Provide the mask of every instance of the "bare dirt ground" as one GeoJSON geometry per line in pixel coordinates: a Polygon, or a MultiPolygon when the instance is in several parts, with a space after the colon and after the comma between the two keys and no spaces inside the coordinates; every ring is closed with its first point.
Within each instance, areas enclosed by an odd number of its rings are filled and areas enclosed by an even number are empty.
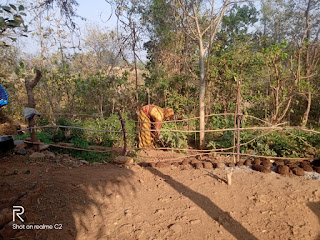
{"type": "MultiPolygon", "coordinates": [[[[260,173],[244,167],[233,172],[231,186],[226,185],[226,171],[219,169],[204,169],[184,168],[172,166],[160,168],[142,167],[138,165],[124,166],[109,164],[84,164],[65,155],[43,160],[31,161],[25,156],[2,154],[0,158],[0,227],[0,239],[77,239],[81,240],[100,239],[191,239],[245,239],[280,239],[315,240],[320,239],[320,181],[297,176],[285,177],[275,173],[260,173]],[[26,208],[23,217],[25,225],[54,225],[60,230],[12,230],[12,205],[26,208]]],[[[141,152],[139,160],[156,161],[163,158],[182,156],[178,154],[153,150],[149,152],[141,152]]]]}

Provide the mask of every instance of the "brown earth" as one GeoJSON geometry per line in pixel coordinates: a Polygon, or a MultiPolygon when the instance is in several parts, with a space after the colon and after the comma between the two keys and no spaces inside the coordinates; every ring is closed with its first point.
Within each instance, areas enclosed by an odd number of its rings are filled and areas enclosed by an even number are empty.
{"type": "Polygon", "coordinates": [[[3,112],[0,109],[0,136],[5,135],[13,135],[17,134],[17,128],[19,125],[19,124],[15,122],[3,112]]]}
{"type": "MultiPolygon", "coordinates": [[[[302,239],[313,240],[320,239],[319,219],[320,215],[320,181],[297,176],[285,177],[272,172],[267,174],[250,170],[246,167],[233,171],[231,187],[226,182],[226,170],[218,169],[192,168],[190,164],[183,166],[164,166],[160,168],[142,167],[138,165],[124,166],[109,164],[87,164],[64,155],[49,159],[30,161],[27,156],[0,155],[0,239],[127,239],[242,239],[302,239]],[[25,225],[35,225],[46,224],[56,226],[62,230],[12,230],[12,206],[22,206],[26,209],[23,217],[25,225]]],[[[179,157],[183,160],[182,154],[152,150],[150,151],[141,151],[136,159],[150,161],[163,161],[169,158],[179,157]]]]}

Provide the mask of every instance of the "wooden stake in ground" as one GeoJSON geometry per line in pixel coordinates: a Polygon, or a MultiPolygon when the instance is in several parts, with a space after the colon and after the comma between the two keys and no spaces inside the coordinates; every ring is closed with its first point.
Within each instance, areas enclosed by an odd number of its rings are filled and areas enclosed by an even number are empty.
{"type": "Polygon", "coordinates": [[[232,175],[233,171],[227,171],[227,175],[226,173],[227,177],[227,184],[230,185],[232,184],[232,175]]]}
{"type": "Polygon", "coordinates": [[[237,93],[237,125],[237,162],[241,161],[240,160],[240,130],[241,124],[240,126],[241,120],[240,105],[241,89],[241,80],[237,80],[237,84],[238,88],[237,93]]]}
{"type": "Polygon", "coordinates": [[[239,162],[240,156],[240,125],[241,119],[240,106],[241,88],[241,81],[236,79],[236,77],[234,77],[234,78],[237,83],[237,95],[235,111],[234,116],[234,129],[238,128],[237,129],[237,145],[235,140],[236,138],[236,133],[234,130],[233,135],[233,144],[234,148],[233,149],[233,154],[236,147],[237,149],[237,161],[235,158],[235,154],[233,158],[234,160],[234,162],[239,162]]]}

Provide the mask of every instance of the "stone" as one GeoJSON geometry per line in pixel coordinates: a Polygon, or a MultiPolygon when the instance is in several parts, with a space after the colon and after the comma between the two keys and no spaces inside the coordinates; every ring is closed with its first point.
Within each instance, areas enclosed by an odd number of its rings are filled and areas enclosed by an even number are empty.
{"type": "Polygon", "coordinates": [[[89,164],[89,162],[85,160],[80,160],[80,163],[87,165],[89,164]]]}
{"type": "Polygon", "coordinates": [[[190,220],[189,223],[193,225],[193,224],[197,224],[201,223],[201,220],[199,219],[193,219],[195,220],[190,220]]]}
{"type": "Polygon", "coordinates": [[[38,152],[33,152],[29,157],[29,159],[34,160],[40,159],[44,159],[45,158],[45,154],[38,152]]]}
{"type": "Polygon", "coordinates": [[[39,150],[42,151],[49,148],[51,146],[48,144],[42,144],[41,146],[40,144],[39,150]]]}
{"type": "Polygon", "coordinates": [[[290,168],[288,166],[284,165],[279,165],[277,168],[277,172],[282,175],[289,175],[290,168]]]}
{"type": "Polygon", "coordinates": [[[53,152],[47,151],[42,152],[44,153],[46,157],[51,159],[55,158],[55,154],[53,152]]]}
{"type": "Polygon", "coordinates": [[[178,224],[177,223],[169,225],[169,227],[168,228],[176,233],[180,233],[182,231],[182,227],[178,224]]]}
{"type": "Polygon", "coordinates": [[[26,155],[27,152],[25,148],[22,148],[14,152],[17,154],[20,155],[26,155]]]}
{"type": "Polygon", "coordinates": [[[213,167],[212,163],[210,162],[203,162],[203,167],[206,169],[212,169],[213,167]]]}
{"type": "Polygon", "coordinates": [[[24,141],[22,140],[14,140],[14,145],[17,146],[24,143],[24,141]]]}
{"type": "Polygon", "coordinates": [[[21,144],[17,145],[14,149],[14,151],[19,151],[17,150],[22,149],[28,147],[28,145],[26,143],[22,142],[21,144]]]}
{"type": "Polygon", "coordinates": [[[114,163],[123,164],[129,165],[134,164],[134,162],[133,158],[125,156],[120,156],[116,157],[113,161],[114,163]]]}

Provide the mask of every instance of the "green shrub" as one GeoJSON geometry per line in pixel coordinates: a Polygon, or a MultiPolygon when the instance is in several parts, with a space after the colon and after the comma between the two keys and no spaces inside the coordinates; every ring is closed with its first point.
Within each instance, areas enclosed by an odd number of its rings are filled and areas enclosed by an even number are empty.
{"type": "MultiPolygon", "coordinates": [[[[112,115],[106,119],[98,118],[100,119],[88,119],[83,123],[83,127],[86,128],[98,130],[113,131],[120,131],[118,132],[105,132],[85,131],[85,137],[87,141],[91,143],[108,147],[117,146],[123,146],[123,137],[121,132],[122,128],[118,115],[112,115]]],[[[123,117],[126,121],[125,126],[126,131],[135,131],[136,127],[134,121],[128,121],[127,117],[124,113],[123,117]]],[[[126,135],[127,139],[127,143],[130,147],[134,145],[135,139],[136,134],[128,133],[126,135]]]]}
{"type": "MultiPolygon", "coordinates": [[[[53,143],[52,139],[52,135],[47,134],[49,133],[43,132],[38,132],[40,131],[36,132],[36,135],[41,142],[44,143],[53,143]]],[[[23,135],[16,135],[15,138],[17,140],[25,140],[26,138],[30,138],[30,133],[27,133],[23,135]]]]}
{"type": "MultiPolygon", "coordinates": [[[[177,132],[161,131],[160,140],[160,144],[164,145],[162,146],[164,147],[177,148],[186,148],[188,144],[187,143],[187,136],[185,133],[177,132]]],[[[169,129],[174,130],[172,129],[180,128],[174,123],[164,123],[162,127],[162,129],[169,129]]]]}

